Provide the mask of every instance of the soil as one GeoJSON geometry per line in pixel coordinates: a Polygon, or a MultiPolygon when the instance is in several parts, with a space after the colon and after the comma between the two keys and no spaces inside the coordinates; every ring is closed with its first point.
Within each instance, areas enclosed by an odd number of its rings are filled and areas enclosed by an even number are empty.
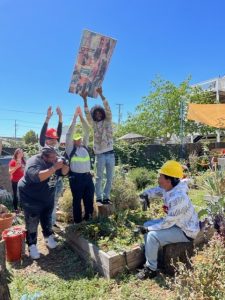
{"type": "Polygon", "coordinates": [[[38,241],[37,246],[41,255],[39,260],[32,260],[29,256],[29,252],[26,244],[25,251],[25,255],[23,256],[21,261],[15,262],[10,263],[13,271],[22,275],[36,274],[39,275],[47,273],[52,273],[62,278],[67,279],[73,278],[77,272],[82,271],[84,262],[72,251],[64,241],[63,232],[59,234],[55,234],[55,237],[58,242],[58,246],[54,249],[50,249],[46,246],[40,227],[39,229],[38,236],[38,241]]]}

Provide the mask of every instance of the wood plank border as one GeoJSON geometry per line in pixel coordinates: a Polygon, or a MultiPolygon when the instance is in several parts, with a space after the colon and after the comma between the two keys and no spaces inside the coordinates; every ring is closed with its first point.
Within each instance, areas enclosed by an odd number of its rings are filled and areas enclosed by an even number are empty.
{"type": "Polygon", "coordinates": [[[134,269],[144,263],[145,259],[143,248],[139,246],[136,246],[132,249],[128,251],[124,251],[120,253],[116,253],[115,251],[111,251],[105,252],[101,250],[96,246],[85,239],[76,232],[74,230],[74,226],[68,226],[65,233],[66,241],[71,247],[75,251],[83,258],[86,260],[89,259],[93,265],[93,267],[97,269],[97,271],[105,277],[109,279],[114,277],[123,271],[127,268],[131,270],[134,269]]]}

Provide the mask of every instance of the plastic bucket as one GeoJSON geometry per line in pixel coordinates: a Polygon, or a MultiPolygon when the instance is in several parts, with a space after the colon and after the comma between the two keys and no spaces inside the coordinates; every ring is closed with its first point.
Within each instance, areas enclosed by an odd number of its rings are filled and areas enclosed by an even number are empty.
{"type": "Polygon", "coordinates": [[[15,226],[10,228],[3,231],[2,236],[3,240],[5,241],[6,253],[6,259],[9,263],[10,262],[21,260],[22,256],[23,254],[24,256],[25,244],[26,231],[23,227],[17,226],[15,226]]]}

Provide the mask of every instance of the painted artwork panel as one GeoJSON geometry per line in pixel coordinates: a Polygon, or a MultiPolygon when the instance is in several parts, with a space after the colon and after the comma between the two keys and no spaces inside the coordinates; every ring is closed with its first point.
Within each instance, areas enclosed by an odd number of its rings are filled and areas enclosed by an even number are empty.
{"type": "Polygon", "coordinates": [[[102,83],[116,44],[116,40],[110,37],[105,36],[88,30],[84,30],[76,62],[74,68],[70,85],[69,90],[70,93],[75,93],[79,94],[83,92],[83,91],[87,91],[89,97],[95,98],[97,97],[96,88],[102,86],[102,83]]]}

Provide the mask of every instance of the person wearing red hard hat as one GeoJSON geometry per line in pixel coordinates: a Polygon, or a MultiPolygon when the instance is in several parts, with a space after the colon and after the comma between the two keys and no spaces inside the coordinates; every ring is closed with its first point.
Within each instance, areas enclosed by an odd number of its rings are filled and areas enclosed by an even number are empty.
{"type": "MultiPolygon", "coordinates": [[[[48,128],[48,125],[49,121],[53,114],[52,108],[50,105],[47,111],[47,115],[45,121],[41,130],[39,142],[42,147],[47,146],[49,146],[54,147],[60,158],[61,155],[58,149],[60,139],[62,132],[62,113],[60,108],[58,107],[56,108],[56,112],[58,116],[58,123],[57,130],[53,128],[48,128]]],[[[55,190],[55,204],[54,209],[52,215],[52,220],[53,228],[55,231],[59,231],[59,227],[56,223],[56,211],[58,200],[63,190],[63,183],[62,178],[58,176],[57,178],[57,182],[55,190]]]]}
{"type": "Polygon", "coordinates": [[[59,107],[56,108],[56,111],[59,118],[57,130],[53,128],[49,128],[48,130],[48,125],[49,121],[53,114],[52,109],[52,107],[50,106],[47,111],[47,115],[45,121],[41,130],[40,137],[39,141],[41,146],[43,147],[46,145],[54,147],[56,147],[58,142],[60,141],[60,139],[62,132],[62,113],[59,107]]]}

